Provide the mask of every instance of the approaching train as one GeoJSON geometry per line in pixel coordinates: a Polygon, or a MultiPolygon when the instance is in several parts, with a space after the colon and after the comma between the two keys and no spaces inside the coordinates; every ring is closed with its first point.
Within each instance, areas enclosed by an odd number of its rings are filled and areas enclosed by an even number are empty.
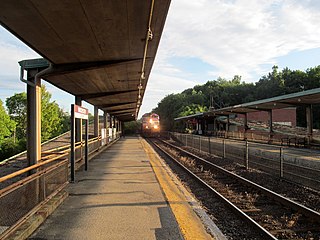
{"type": "Polygon", "coordinates": [[[142,116],[142,127],[141,132],[143,136],[147,137],[151,137],[160,135],[160,122],[159,115],[158,115],[154,113],[147,113],[142,116]]]}

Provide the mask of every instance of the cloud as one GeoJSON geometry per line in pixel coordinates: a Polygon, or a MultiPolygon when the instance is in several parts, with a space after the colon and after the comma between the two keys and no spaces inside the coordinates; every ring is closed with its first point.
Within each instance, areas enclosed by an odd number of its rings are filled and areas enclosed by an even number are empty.
{"type": "Polygon", "coordinates": [[[146,92],[144,96],[143,101],[141,108],[139,112],[139,116],[142,116],[144,113],[149,112],[154,108],[157,107],[157,103],[158,103],[166,96],[173,93],[178,93],[187,88],[190,88],[197,84],[196,82],[183,79],[184,78],[174,77],[169,75],[152,72],[149,78],[147,87],[146,92]]]}
{"type": "Polygon", "coordinates": [[[39,55],[34,52],[30,49],[15,45],[9,43],[4,41],[4,39],[0,38],[0,46],[1,60],[0,71],[2,74],[5,73],[9,75],[19,75],[19,66],[18,61],[31,58],[36,58],[40,57],[39,55]]]}
{"type": "Polygon", "coordinates": [[[233,1],[211,0],[194,1],[190,0],[175,0],[171,4],[163,37],[159,51],[160,59],[164,62],[168,62],[171,57],[196,57],[216,68],[208,74],[230,78],[237,74],[243,76],[243,80],[250,81],[257,81],[256,76],[260,76],[271,70],[266,68],[266,64],[277,64],[276,58],[287,54],[293,51],[298,51],[320,47],[319,23],[320,13],[318,3],[316,11],[313,4],[317,1],[272,0],[256,1],[249,0],[233,1]]]}
{"type": "MultiPolygon", "coordinates": [[[[151,111],[163,97],[171,93],[180,92],[195,85],[220,76],[229,79],[236,75],[241,75],[243,80],[247,82],[257,81],[259,77],[270,71],[273,64],[278,64],[279,57],[287,55],[291,53],[320,47],[319,21],[320,17],[320,0],[263,0],[259,1],[249,0],[173,0],[171,5],[158,51],[141,109],[140,114],[151,111]],[[181,68],[174,63],[173,58],[177,59],[186,58],[198,59],[213,68],[206,67],[203,75],[193,73],[196,67],[191,65],[190,69],[181,68]],[[204,78],[208,77],[208,79],[196,79],[194,75],[204,78]]],[[[17,39],[9,34],[4,29],[0,28],[0,88],[18,92],[25,87],[19,80],[19,68],[18,61],[25,59],[40,57],[39,55],[31,50],[17,39]]],[[[65,99],[61,94],[57,93],[55,89],[49,88],[54,92],[53,97],[58,96],[65,99]]],[[[61,98],[60,102],[67,103],[61,98]]]]}

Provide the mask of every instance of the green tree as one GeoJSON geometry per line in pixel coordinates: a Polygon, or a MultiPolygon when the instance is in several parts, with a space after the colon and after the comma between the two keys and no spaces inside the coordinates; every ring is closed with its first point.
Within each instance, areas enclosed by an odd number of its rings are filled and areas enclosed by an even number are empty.
{"type": "Polygon", "coordinates": [[[132,134],[135,134],[141,130],[141,124],[142,124],[141,120],[138,120],[136,121],[125,122],[124,125],[124,133],[125,135],[130,134],[128,135],[132,134]]]}
{"type": "Polygon", "coordinates": [[[22,92],[23,93],[17,93],[10,97],[6,99],[6,106],[8,110],[8,112],[12,120],[13,119],[16,123],[16,135],[18,139],[22,139],[26,137],[27,114],[27,97],[26,93],[22,92]]]}
{"type": "Polygon", "coordinates": [[[14,140],[12,136],[14,131],[15,131],[16,123],[12,120],[5,110],[3,104],[3,103],[0,99],[0,160],[3,160],[11,156],[20,151],[20,149],[18,143],[14,140]]]}
{"type": "Polygon", "coordinates": [[[11,137],[13,132],[15,129],[15,127],[16,123],[12,120],[11,120],[9,115],[7,114],[3,105],[3,103],[0,99],[0,145],[4,140],[6,138],[11,137]]]}
{"type": "Polygon", "coordinates": [[[205,106],[202,106],[198,104],[190,104],[192,105],[188,105],[183,108],[182,112],[180,112],[179,116],[182,117],[182,116],[186,116],[198,113],[206,112],[209,109],[205,106]]]}
{"type": "MultiPolygon", "coordinates": [[[[61,110],[58,105],[55,101],[51,101],[51,95],[46,89],[45,85],[41,85],[41,122],[42,120],[41,129],[41,133],[42,141],[45,141],[58,135],[66,131],[70,128],[69,125],[69,115],[61,110]]],[[[17,124],[17,137],[25,142],[26,136],[27,114],[27,97],[26,93],[18,93],[6,99],[6,104],[10,115],[12,119],[14,119],[17,124]]]]}
{"type": "Polygon", "coordinates": [[[182,110],[183,108],[186,104],[186,99],[185,94],[170,94],[164,98],[159,102],[157,107],[152,111],[156,113],[160,116],[160,121],[161,129],[164,131],[172,130],[172,129],[174,125],[174,118],[179,116],[179,114],[182,110]]]}
{"type": "Polygon", "coordinates": [[[57,136],[62,133],[63,126],[61,117],[61,113],[62,114],[58,104],[55,101],[51,102],[51,93],[48,92],[44,84],[41,87],[41,113],[42,111],[41,118],[41,135],[42,141],[45,141],[56,136],[57,136]]]}

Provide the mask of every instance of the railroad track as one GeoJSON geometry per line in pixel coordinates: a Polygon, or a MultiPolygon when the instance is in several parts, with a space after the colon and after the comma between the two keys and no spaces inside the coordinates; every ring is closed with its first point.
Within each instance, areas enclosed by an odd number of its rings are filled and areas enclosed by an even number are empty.
{"type": "Polygon", "coordinates": [[[214,196],[219,197],[221,201],[224,201],[229,207],[261,236],[265,239],[320,239],[320,213],[306,207],[244,178],[222,168],[208,161],[169,143],[161,140],[153,141],[154,145],[169,158],[173,160],[196,181],[210,190],[214,196]]]}

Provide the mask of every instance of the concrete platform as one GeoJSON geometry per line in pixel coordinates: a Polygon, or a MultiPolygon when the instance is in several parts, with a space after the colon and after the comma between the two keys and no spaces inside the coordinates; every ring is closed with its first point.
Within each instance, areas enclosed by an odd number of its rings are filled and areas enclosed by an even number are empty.
{"type": "MultiPolygon", "coordinates": [[[[187,200],[178,197],[174,200],[174,204],[179,205],[180,210],[186,207],[190,210],[179,211],[186,215],[177,218],[169,205],[170,201],[164,192],[163,188],[160,184],[154,170],[154,164],[158,169],[162,164],[155,162],[151,163],[150,156],[144,149],[146,144],[139,137],[129,137],[122,139],[89,162],[89,168],[87,172],[81,171],[76,173],[76,183],[70,184],[67,189],[69,196],[61,205],[29,239],[155,239],[191,239],[184,229],[187,229],[183,222],[178,224],[177,219],[187,218],[190,224],[197,226],[197,230],[189,229],[197,235],[197,239],[211,239],[210,235],[206,233],[201,222],[193,212],[187,200]]],[[[172,181],[166,179],[166,187],[172,190],[172,181]]]]}

